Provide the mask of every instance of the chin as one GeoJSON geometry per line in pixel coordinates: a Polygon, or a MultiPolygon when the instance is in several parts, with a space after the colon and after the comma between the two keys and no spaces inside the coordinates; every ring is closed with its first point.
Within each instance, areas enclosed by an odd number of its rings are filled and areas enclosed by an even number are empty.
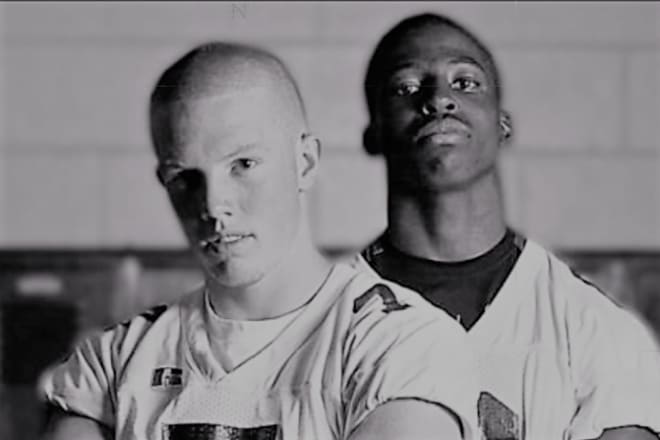
{"type": "Polygon", "coordinates": [[[246,288],[257,283],[260,278],[256,277],[230,276],[224,276],[220,277],[214,277],[216,283],[221,286],[230,289],[237,289],[246,288]]]}
{"type": "Polygon", "coordinates": [[[220,270],[216,269],[212,271],[211,276],[217,284],[230,288],[237,288],[248,287],[257,283],[263,278],[263,272],[256,270],[250,270],[246,268],[225,268],[220,270]]]}
{"type": "Polygon", "coordinates": [[[449,192],[465,190],[472,187],[479,182],[491,175],[493,170],[491,167],[487,169],[470,171],[469,173],[465,172],[449,173],[451,172],[443,173],[440,175],[430,176],[422,181],[421,184],[425,189],[438,192],[449,192]]]}
{"type": "Polygon", "coordinates": [[[212,278],[217,285],[230,289],[237,289],[246,288],[259,282],[263,278],[260,276],[249,275],[243,274],[213,274],[212,278]]]}
{"type": "Polygon", "coordinates": [[[249,267],[243,262],[211,261],[205,258],[202,264],[206,277],[218,285],[230,288],[237,288],[246,287],[256,283],[262,279],[263,275],[262,271],[255,267],[249,267]]]}

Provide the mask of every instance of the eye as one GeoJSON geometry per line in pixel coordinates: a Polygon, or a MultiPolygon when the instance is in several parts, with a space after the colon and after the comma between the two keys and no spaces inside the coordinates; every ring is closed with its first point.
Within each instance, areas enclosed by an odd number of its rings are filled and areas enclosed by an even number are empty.
{"type": "Polygon", "coordinates": [[[258,164],[257,160],[249,158],[240,158],[232,161],[231,168],[232,172],[242,172],[254,168],[258,164]]]}
{"type": "Polygon", "coordinates": [[[474,78],[465,76],[455,78],[452,82],[451,87],[455,90],[457,90],[470,93],[471,92],[479,91],[482,87],[482,83],[474,78]]]}
{"type": "Polygon", "coordinates": [[[416,81],[407,81],[396,84],[393,88],[393,93],[398,96],[408,96],[412,95],[416,93],[420,90],[420,83],[416,81]]]}

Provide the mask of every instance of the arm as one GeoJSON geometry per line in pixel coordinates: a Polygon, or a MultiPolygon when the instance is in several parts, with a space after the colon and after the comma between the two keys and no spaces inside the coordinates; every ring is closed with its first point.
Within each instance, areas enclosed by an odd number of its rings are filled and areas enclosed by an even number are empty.
{"type": "Polygon", "coordinates": [[[112,440],[112,434],[109,429],[88,418],[68,414],[60,410],[55,409],[49,421],[44,434],[41,440],[69,440],[73,439],[80,440],[112,440]]]}
{"type": "Polygon", "coordinates": [[[78,439],[83,440],[103,440],[104,431],[107,438],[112,438],[108,426],[114,425],[114,407],[112,395],[114,391],[110,385],[114,382],[114,339],[120,331],[114,329],[96,334],[80,341],[66,359],[47,368],[42,374],[37,385],[38,395],[46,407],[45,430],[44,440],[78,439]]]}
{"type": "Polygon", "coordinates": [[[606,429],[598,439],[599,440],[658,440],[658,437],[649,430],[645,428],[630,426],[632,427],[625,427],[610,429],[606,429]]]}
{"type": "Polygon", "coordinates": [[[479,397],[475,364],[464,329],[441,310],[432,307],[417,295],[380,284],[369,290],[357,300],[355,324],[345,341],[346,360],[344,366],[343,401],[344,405],[342,437],[354,440],[391,439],[421,440],[432,439],[471,439],[477,437],[477,402],[479,397]],[[366,302],[358,301],[362,298],[370,298],[366,302]]]}
{"type": "Polygon", "coordinates": [[[411,399],[402,399],[385,403],[373,410],[349,437],[349,440],[432,440],[458,440],[462,439],[460,422],[451,411],[441,406],[411,399]]]}
{"type": "Polygon", "coordinates": [[[578,405],[578,409],[571,424],[569,438],[573,440],[599,439],[604,440],[633,440],[660,439],[660,420],[657,415],[660,404],[660,350],[650,332],[634,314],[609,302],[605,297],[599,296],[600,302],[592,301],[586,306],[574,308],[579,314],[572,321],[572,371],[578,405]]]}
{"type": "Polygon", "coordinates": [[[159,306],[124,323],[102,330],[96,331],[75,344],[75,348],[65,360],[46,369],[40,378],[37,388],[40,396],[52,412],[49,420],[46,439],[51,440],[77,439],[84,440],[97,440],[105,438],[114,438],[114,430],[121,430],[123,420],[118,421],[116,411],[118,403],[117,389],[121,386],[129,357],[136,355],[147,333],[158,318],[165,311],[165,307],[159,306]]]}

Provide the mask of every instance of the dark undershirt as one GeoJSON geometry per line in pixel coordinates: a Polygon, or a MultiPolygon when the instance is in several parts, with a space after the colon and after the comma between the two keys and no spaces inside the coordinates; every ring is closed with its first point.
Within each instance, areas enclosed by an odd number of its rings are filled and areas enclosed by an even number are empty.
{"type": "Polygon", "coordinates": [[[419,292],[430,302],[446,311],[461,323],[466,329],[470,329],[478,320],[497,293],[512,270],[522,251],[524,239],[508,228],[505,235],[493,248],[481,255],[471,259],[457,262],[440,262],[407,255],[390,244],[385,233],[375,247],[370,247],[374,252],[365,251],[365,256],[375,270],[382,276],[419,292]]]}

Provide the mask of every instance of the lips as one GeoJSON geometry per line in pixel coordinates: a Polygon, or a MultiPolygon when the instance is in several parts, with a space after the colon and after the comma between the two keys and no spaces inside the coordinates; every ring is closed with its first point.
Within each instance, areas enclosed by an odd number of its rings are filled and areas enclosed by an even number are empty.
{"type": "Polygon", "coordinates": [[[224,233],[220,234],[216,234],[206,238],[200,240],[199,243],[205,251],[212,250],[218,252],[221,246],[229,246],[236,245],[253,236],[252,234],[242,233],[224,233]]]}
{"type": "Polygon", "coordinates": [[[458,118],[448,116],[441,119],[429,122],[422,127],[414,137],[414,142],[420,142],[428,139],[435,138],[441,139],[445,138],[468,137],[469,135],[469,129],[467,125],[458,118]]]}
{"type": "Polygon", "coordinates": [[[236,233],[232,234],[223,234],[219,236],[219,238],[221,243],[230,244],[238,242],[240,240],[245,238],[249,236],[249,234],[245,234],[236,233]]]}

